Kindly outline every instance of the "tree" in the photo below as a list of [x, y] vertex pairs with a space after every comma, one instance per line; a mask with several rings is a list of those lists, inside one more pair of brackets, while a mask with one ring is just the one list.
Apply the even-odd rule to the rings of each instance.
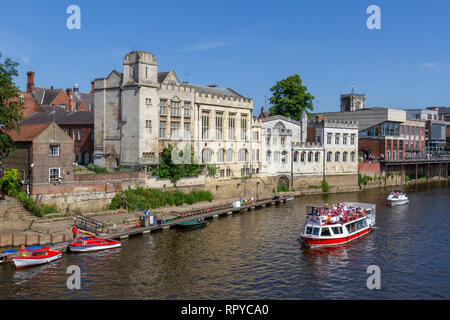
[[0, 52], [0, 159], [6, 157], [9, 153], [15, 149], [15, 143], [5, 131], [13, 129], [19, 130], [17, 123], [22, 119], [23, 102], [20, 101], [18, 93], [18, 89], [12, 81], [12, 78], [18, 76], [17, 67], [19, 63], [13, 62], [10, 58], [6, 58], [4, 62], [1, 61], [2, 56]]
[[270, 89], [274, 95], [269, 100], [273, 106], [270, 109], [272, 115], [282, 115], [299, 121], [303, 112], [305, 110], [310, 118], [310, 113], [313, 109], [312, 100], [315, 98], [311, 94], [307, 92], [307, 88], [302, 85], [302, 81], [299, 75], [296, 74], [278, 82]]

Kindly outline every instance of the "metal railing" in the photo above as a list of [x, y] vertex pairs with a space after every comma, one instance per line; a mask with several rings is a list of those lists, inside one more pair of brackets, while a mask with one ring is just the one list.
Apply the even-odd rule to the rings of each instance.
[[74, 224], [77, 228], [96, 234], [104, 233], [106, 226], [106, 224], [95, 220], [91, 218], [84, 216], [81, 215], [74, 218]]

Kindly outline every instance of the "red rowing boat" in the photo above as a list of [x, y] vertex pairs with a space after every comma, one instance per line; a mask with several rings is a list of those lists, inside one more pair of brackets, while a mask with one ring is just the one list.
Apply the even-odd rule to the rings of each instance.
[[93, 237], [79, 237], [76, 242], [69, 243], [69, 247], [70, 251], [75, 252], [87, 252], [96, 251], [115, 248], [122, 246], [121, 245], [120, 241], [109, 239], [105, 239]]

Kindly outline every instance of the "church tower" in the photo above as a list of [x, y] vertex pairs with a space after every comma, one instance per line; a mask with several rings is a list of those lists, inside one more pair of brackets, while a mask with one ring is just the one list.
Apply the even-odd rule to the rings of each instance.
[[365, 104], [365, 94], [358, 94], [354, 93], [354, 89], [352, 85], [352, 92], [349, 94], [345, 94], [340, 96], [341, 105], [340, 106], [340, 110], [341, 112], [352, 111], [360, 110], [364, 108]]

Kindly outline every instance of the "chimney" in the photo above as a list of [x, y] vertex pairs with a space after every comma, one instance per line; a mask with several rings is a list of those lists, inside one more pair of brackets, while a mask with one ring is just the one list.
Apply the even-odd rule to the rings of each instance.
[[67, 88], [66, 91], [66, 93], [68, 97], [68, 104], [69, 104], [66, 111], [71, 112], [73, 110], [73, 106], [71, 105], [73, 105], [72, 94], [72, 90], [71, 88]]
[[75, 84], [73, 90], [74, 94], [75, 93], [79, 92], [79, 89], [78, 84]]
[[94, 94], [95, 90], [95, 82], [93, 81], [91, 81], [91, 92], [89, 93]]
[[28, 73], [27, 71], [27, 93], [31, 93], [35, 89], [34, 82], [34, 77], [35, 73], [33, 71], [29, 71]]

